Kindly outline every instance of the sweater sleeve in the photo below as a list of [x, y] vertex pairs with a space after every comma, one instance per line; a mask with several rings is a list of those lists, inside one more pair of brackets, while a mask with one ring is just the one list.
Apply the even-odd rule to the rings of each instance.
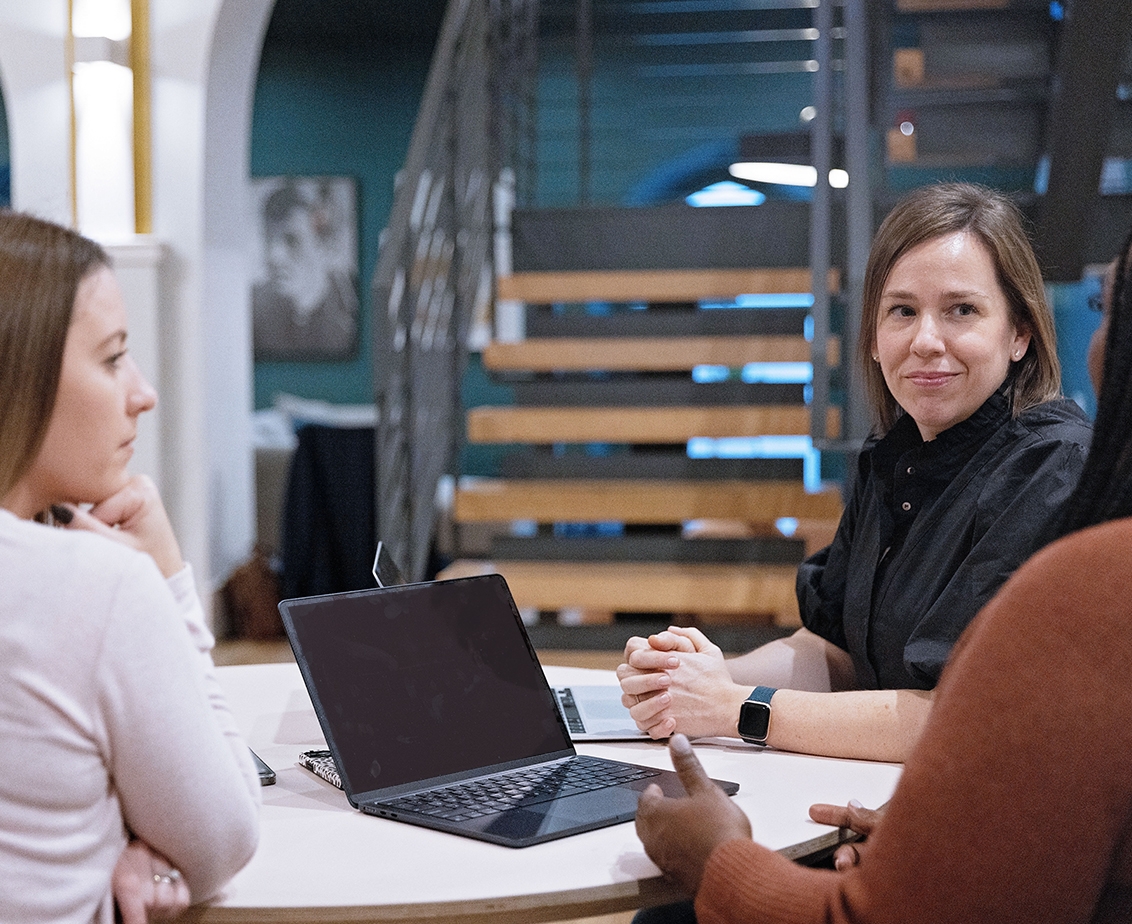
[[1046, 549], [1023, 567], [973, 623], [943, 678], [929, 723], [860, 865], [845, 874], [799, 868], [749, 841], [723, 844], [711, 856], [696, 902], [701, 924], [738, 921], [971, 922], [1085, 921], [1132, 912], [1132, 852], [1128, 845], [1132, 789], [1126, 756], [1132, 752], [1132, 690], [1126, 679], [1132, 636], [1127, 602], [1132, 592], [1126, 561], [1132, 542], [1132, 519], [1081, 532]]
[[212, 643], [188, 567], [164, 583], [150, 560], [139, 557], [133, 569], [122, 576], [98, 664], [106, 757], [127, 828], [170, 859], [186, 877], [194, 903], [212, 897], [250, 858], [257, 844], [260, 786], [251, 760], [216, 678], [210, 654]]

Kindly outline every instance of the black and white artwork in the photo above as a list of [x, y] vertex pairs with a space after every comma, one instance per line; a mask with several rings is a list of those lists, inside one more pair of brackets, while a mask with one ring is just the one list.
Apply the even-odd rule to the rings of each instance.
[[358, 291], [357, 192], [353, 177], [273, 177], [252, 179], [260, 232], [257, 276], [253, 290], [253, 339], [255, 360], [301, 360], [322, 361], [348, 358], [356, 354], [359, 307]]

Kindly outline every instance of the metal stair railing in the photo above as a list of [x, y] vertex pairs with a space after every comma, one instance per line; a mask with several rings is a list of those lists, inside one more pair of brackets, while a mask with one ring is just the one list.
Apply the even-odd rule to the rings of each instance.
[[437, 518], [436, 495], [441, 475], [454, 471], [463, 433], [460, 387], [467, 360], [467, 338], [474, 311], [489, 301], [493, 290], [491, 193], [501, 160], [512, 155], [499, 149], [514, 140], [508, 128], [516, 80], [513, 66], [500, 67], [498, 50], [515, 45], [538, 18], [530, 14], [533, 0], [452, 0], [446, 11], [404, 167], [399, 174], [390, 221], [384, 233], [372, 284], [375, 400], [378, 417], [375, 441], [375, 498], [377, 534], [412, 581], [425, 577]]

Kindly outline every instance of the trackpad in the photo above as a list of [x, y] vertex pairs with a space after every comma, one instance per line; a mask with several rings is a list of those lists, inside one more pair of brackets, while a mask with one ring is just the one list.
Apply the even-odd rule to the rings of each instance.
[[618, 787], [508, 811], [493, 818], [485, 831], [513, 838], [525, 838], [540, 834], [580, 830], [633, 819], [635, 815], [638, 793]]
[[[495, 817], [485, 829], [488, 832], [510, 838], [528, 838], [554, 829], [548, 826], [548, 814], [530, 809], [514, 809]], [[577, 825], [581, 820], [564, 819], [568, 824]]]

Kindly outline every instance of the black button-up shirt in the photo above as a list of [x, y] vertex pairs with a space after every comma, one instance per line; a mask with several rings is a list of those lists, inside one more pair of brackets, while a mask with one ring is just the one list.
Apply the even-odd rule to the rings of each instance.
[[831, 546], [813, 555], [800, 566], [797, 585], [802, 621], [807, 628], [849, 652], [854, 662], [859, 689], [933, 688], [953, 645], [967, 624], [1020, 564], [1055, 535], [1061, 506], [1079, 479], [1092, 430], [1087, 419], [1076, 405], [1064, 399], [1041, 405], [1011, 419], [1008, 396], [999, 391], [969, 418], [924, 443], [912, 418], [904, 415], [882, 439], [869, 441], [860, 455], [855, 489]]

